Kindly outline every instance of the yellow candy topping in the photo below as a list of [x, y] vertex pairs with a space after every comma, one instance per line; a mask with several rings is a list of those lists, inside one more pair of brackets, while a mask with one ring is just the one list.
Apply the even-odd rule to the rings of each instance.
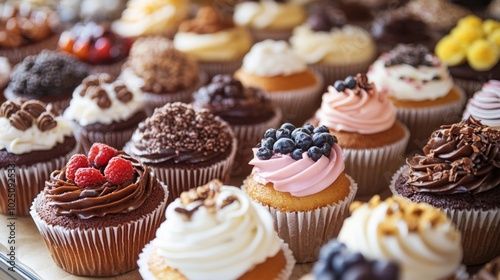
[[455, 27], [451, 32], [451, 36], [452, 36], [462, 42], [468, 44], [470, 44], [477, 40], [482, 38], [483, 34], [482, 29], [474, 27], [468, 26], [464, 26], [460, 27]]
[[467, 59], [470, 65], [474, 70], [479, 71], [486, 71], [490, 69], [495, 66], [498, 62], [500, 55], [499, 51], [498, 46], [487, 40], [482, 39], [476, 41], [468, 48], [467, 53]]
[[484, 33], [488, 35], [489, 34], [493, 33], [495, 31], [500, 29], [500, 22], [495, 21], [495, 20], [488, 19], [484, 21], [483, 24], [482, 28]]
[[500, 29], [498, 29], [489, 34], [487, 39], [491, 42], [495, 44], [496, 44], [496, 46], [500, 48]]
[[457, 39], [451, 36], [446, 36], [438, 42], [435, 48], [435, 52], [438, 57], [445, 63], [450, 66], [454, 66], [459, 65], [465, 62], [467, 50], [467, 46], [463, 43]]
[[459, 27], [468, 26], [466, 27], [481, 28], [482, 26], [482, 19], [477, 16], [473, 15], [469, 15], [459, 20], [457, 26]]

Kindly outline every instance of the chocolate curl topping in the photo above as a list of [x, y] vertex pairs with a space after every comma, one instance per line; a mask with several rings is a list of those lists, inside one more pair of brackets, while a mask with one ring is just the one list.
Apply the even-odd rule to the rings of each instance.
[[116, 94], [117, 99], [121, 101], [123, 103], [127, 103], [133, 99], [133, 95], [131, 91], [129, 91], [127, 87], [123, 84], [119, 84], [114, 86], [114, 90]]
[[[99, 107], [104, 109], [112, 106], [112, 102], [106, 91], [102, 85], [111, 83], [112, 79], [110, 75], [106, 73], [99, 74], [91, 75], [83, 79], [81, 91], [79, 92], [80, 96], [88, 96], [92, 99], [94, 99]], [[116, 96], [121, 102], [126, 103], [133, 99], [133, 95], [121, 81], [116, 83], [113, 88], [116, 93]]]
[[38, 118], [42, 113], [46, 111], [46, 109], [43, 103], [39, 101], [35, 100], [29, 100], [22, 104], [21, 109], [27, 112], [34, 118]]
[[47, 112], [43, 112], [36, 120], [37, 126], [42, 132], [50, 130], [55, 127], [57, 126], [57, 122], [56, 122], [51, 114]]
[[20, 108], [19, 104], [16, 103], [12, 101], [7, 101], [3, 103], [0, 108], [0, 117], [10, 118], [12, 115], [13, 114], [17, 112]]
[[0, 108], [0, 116], [9, 119], [10, 124], [17, 129], [24, 131], [28, 129], [33, 125], [36, 125], [42, 132], [50, 130], [57, 126], [57, 122], [54, 118], [59, 115], [50, 103], [46, 107], [42, 101], [19, 99], [15, 101], [7, 101], [2, 104]]
[[366, 74], [364, 73], [358, 73], [356, 76], [356, 80], [359, 87], [363, 89], [369, 93], [374, 87], [373, 83], [370, 83]]
[[10, 116], [9, 121], [10, 119], [10, 124], [17, 129], [20, 130], [24, 131], [28, 129], [32, 126], [34, 120], [32, 116], [29, 113], [25, 111], [20, 110]]

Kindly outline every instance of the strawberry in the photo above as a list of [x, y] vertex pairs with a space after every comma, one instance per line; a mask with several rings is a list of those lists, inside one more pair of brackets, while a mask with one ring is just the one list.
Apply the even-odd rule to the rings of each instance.
[[104, 171], [105, 178], [109, 183], [117, 185], [133, 179], [134, 175], [134, 171], [132, 163], [128, 160], [118, 157], [113, 157], [108, 163]]
[[105, 178], [104, 177], [99, 170], [91, 167], [86, 167], [88, 168], [80, 168], [76, 171], [75, 176], [75, 181], [76, 185], [82, 188], [88, 187], [93, 185], [98, 184], [103, 182]]
[[105, 144], [101, 143], [94, 143], [91, 147], [88, 154], [88, 157], [90, 161], [93, 165], [94, 167], [98, 168], [107, 164], [110, 159], [116, 155], [117, 151], [117, 150]]
[[72, 156], [71, 157], [68, 162], [66, 168], [66, 178], [73, 181], [75, 180], [75, 174], [78, 169], [82, 168], [91, 167], [90, 163], [85, 155], [81, 154], [76, 154]]

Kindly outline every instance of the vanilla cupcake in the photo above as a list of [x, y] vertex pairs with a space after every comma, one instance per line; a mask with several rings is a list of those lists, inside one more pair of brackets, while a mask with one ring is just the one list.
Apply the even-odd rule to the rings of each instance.
[[469, 99], [467, 105], [463, 114], [463, 119], [467, 119], [470, 115], [471, 116], [480, 121], [485, 125], [489, 126], [495, 129], [500, 130], [500, 81], [495, 80], [491, 80], [484, 84], [481, 90], [475, 93], [472, 98]]
[[173, 41], [176, 49], [194, 56], [198, 61], [201, 69], [205, 71], [211, 77], [220, 74], [231, 74], [241, 66], [243, 57], [250, 49], [252, 45], [252, 39], [250, 34], [245, 27], [236, 27], [231, 17], [227, 17], [210, 6], [205, 6], [198, 11], [195, 18], [184, 22], [180, 25], [179, 30], [176, 34]]
[[283, 120], [298, 124], [303, 123], [306, 118], [310, 116], [318, 101], [323, 85], [323, 79], [320, 74], [308, 68], [304, 60], [295, 53], [293, 51], [285, 41], [279, 41], [268, 40], [255, 44], [250, 51], [244, 58], [242, 67], [233, 74], [243, 85], [257, 87], [262, 89], [268, 93], [273, 101], [281, 108], [283, 115]]

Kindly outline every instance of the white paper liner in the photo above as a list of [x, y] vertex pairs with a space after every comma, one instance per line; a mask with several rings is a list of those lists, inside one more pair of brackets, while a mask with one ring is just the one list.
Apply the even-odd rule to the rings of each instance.
[[370, 65], [376, 57], [374, 57], [365, 62], [354, 63], [345, 65], [331, 65], [324, 63], [318, 63], [309, 65], [310, 68], [315, 70], [323, 75], [325, 82], [325, 89], [329, 86], [334, 84], [336, 80], [344, 80], [348, 75], [354, 76], [358, 73], [367, 73]]
[[[90, 229], [69, 229], [59, 225], [50, 225], [40, 217], [35, 208], [35, 201], [31, 209], [30, 213], [55, 263], [70, 274], [85, 276], [109, 276], [121, 274], [138, 268], [136, 261], [144, 245], [154, 238], [154, 234], [163, 220], [165, 211], [168, 194], [167, 188], [163, 186], [165, 197], [156, 209], [137, 220], [122, 225]], [[44, 194], [40, 193], [40, 197]]]
[[459, 87], [465, 91], [467, 98], [468, 99], [472, 97], [475, 92], [479, 91], [482, 87], [483, 84], [487, 82], [487, 80], [482, 81], [476, 80], [470, 80], [453, 77], [454, 83]]
[[[50, 174], [56, 169], [60, 169], [64, 166], [71, 156], [79, 151], [79, 145], [77, 141], [74, 149], [67, 154], [56, 158], [52, 158], [48, 161], [36, 163], [28, 166], [23, 165], [15, 167], [15, 207], [14, 216], [25, 216], [29, 215], [31, 205], [36, 196], [42, 191], [45, 186], [45, 182], [50, 178]], [[8, 202], [8, 182], [9, 176], [8, 168], [0, 168], [0, 203], [0, 214], [9, 215]]]
[[345, 172], [354, 178], [358, 185], [358, 189], [356, 197], [357, 200], [364, 200], [376, 194], [379, 194], [385, 191], [395, 170], [400, 166], [410, 134], [407, 128], [403, 125], [405, 132], [404, 137], [396, 142], [378, 148], [366, 149], [351, 149], [343, 148], [345, 167]]
[[86, 155], [90, 149], [93, 144], [97, 142], [106, 144], [115, 148], [121, 150], [126, 143], [130, 140], [136, 128], [139, 123], [125, 130], [117, 131], [94, 131], [88, 130], [83, 127], [79, 125], [74, 125], [74, 133], [80, 143], [81, 143], [83, 151]]
[[254, 43], [255, 43], [266, 40], [266, 39], [270, 39], [278, 41], [281, 40], [288, 41], [292, 34], [293, 29], [287, 30], [266, 30], [250, 29], [250, 32], [252, 36]]
[[[157, 280], [153, 273], [149, 270], [148, 262], [153, 251], [157, 247], [156, 243], [158, 243], [158, 239], [154, 239], [154, 240], [147, 244], [139, 255], [139, 259], [138, 259], [137, 263], [139, 267], [139, 272], [143, 280]], [[293, 254], [288, 245], [281, 239], [282, 243], [281, 250], [283, 251], [286, 259], [286, 266], [280, 274], [275, 280], [288, 280], [292, 274], [295, 264], [295, 260]]]
[[[500, 244], [499, 240], [500, 232], [500, 213], [499, 209], [485, 210], [460, 210], [441, 208], [453, 222], [462, 234], [462, 245], [464, 257], [462, 262], [467, 265], [475, 265], [482, 264], [494, 258], [500, 254]], [[393, 176], [390, 184], [390, 188], [393, 194], [397, 196], [404, 197], [396, 191], [395, 187], [396, 181], [401, 174], [406, 174], [410, 171], [408, 165], [403, 165]]]
[[199, 65], [200, 69], [207, 73], [209, 79], [210, 79], [216, 75], [221, 74], [229, 74], [231, 75], [242, 66], [242, 59], [240, 59], [236, 61], [218, 62], [201, 62], [200, 60]]
[[190, 103], [192, 100], [192, 94], [196, 91], [203, 85], [207, 82], [208, 76], [205, 72], [200, 70], [198, 82], [193, 86], [183, 90], [178, 91], [174, 93], [170, 93], [158, 94], [147, 92], [143, 92], [145, 103], [145, 110], [148, 117], [152, 115], [155, 108], [161, 107], [167, 103], [179, 102]]
[[231, 176], [236, 176], [249, 175], [253, 167], [247, 163], [253, 158], [253, 153], [252, 148], [256, 146], [263, 137], [266, 130], [270, 128], [278, 128], [281, 123], [281, 117], [282, 119], [281, 111], [277, 106], [274, 111], [274, 117], [264, 122], [250, 125], [231, 125], [235, 135], [238, 140], [238, 146], [231, 174]]
[[26, 57], [30, 55], [35, 55], [45, 49], [51, 50], [55, 50], [58, 44], [60, 33], [55, 33], [49, 37], [39, 42], [19, 47], [13, 48], [0, 48], [0, 56], [7, 57], [12, 66], [13, 66], [22, 61]]
[[411, 133], [406, 152], [412, 154], [416, 151], [420, 151], [427, 142], [431, 134], [443, 124], [451, 124], [460, 121], [467, 96], [461, 88], [455, 86], [455, 90], [459, 93], [460, 99], [450, 103], [424, 108], [406, 108], [396, 107], [397, 117], [400, 121], [406, 125]]
[[312, 116], [321, 97], [324, 83], [323, 76], [314, 70], [311, 70], [317, 80], [316, 84], [306, 88], [284, 91], [276, 91], [269, 94], [270, 99], [281, 108], [282, 114], [282, 121], [293, 123], [298, 126], [303, 124], [306, 120]]

